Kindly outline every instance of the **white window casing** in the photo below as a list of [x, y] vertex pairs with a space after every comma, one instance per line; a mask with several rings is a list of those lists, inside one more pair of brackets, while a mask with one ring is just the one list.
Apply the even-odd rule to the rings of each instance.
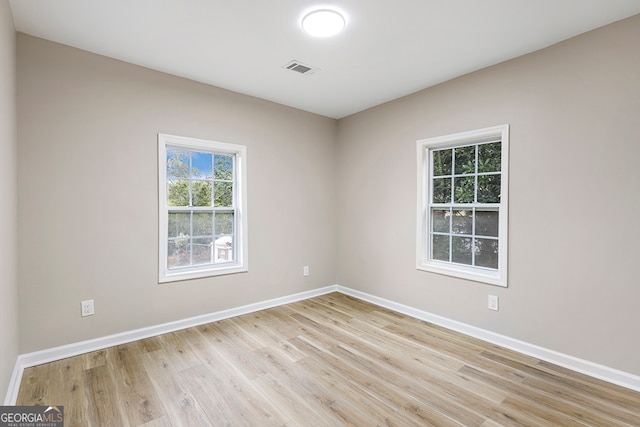
[[[245, 146], [214, 141], [158, 133], [159, 245], [159, 283], [169, 282], [244, 272], [248, 271], [247, 200], [247, 155]], [[216, 200], [226, 200], [218, 206]], [[205, 169], [205, 173], [200, 174], [200, 169]]]
[[499, 286], [507, 287], [508, 247], [508, 183], [509, 125], [498, 126], [426, 139], [417, 141], [417, 269]]

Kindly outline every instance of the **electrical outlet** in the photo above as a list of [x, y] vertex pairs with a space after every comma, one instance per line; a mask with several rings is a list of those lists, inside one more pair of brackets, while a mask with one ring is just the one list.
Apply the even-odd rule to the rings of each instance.
[[90, 316], [95, 314], [94, 307], [94, 300], [88, 300], [84, 301], [81, 301], [81, 316], [83, 317]]
[[310, 275], [310, 273], [309, 266], [304, 266], [303, 269], [303, 276], [305, 276], [305, 277]]
[[498, 296], [489, 295], [488, 298], [488, 309], [496, 311], [498, 311], [499, 307], [499, 301]]

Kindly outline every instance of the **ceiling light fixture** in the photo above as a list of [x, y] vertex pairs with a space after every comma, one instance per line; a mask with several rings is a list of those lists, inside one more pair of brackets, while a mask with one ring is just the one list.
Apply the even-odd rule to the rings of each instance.
[[341, 14], [335, 11], [326, 9], [312, 11], [303, 17], [302, 22], [302, 27], [305, 32], [314, 37], [329, 37], [337, 34], [345, 27], [345, 19]]

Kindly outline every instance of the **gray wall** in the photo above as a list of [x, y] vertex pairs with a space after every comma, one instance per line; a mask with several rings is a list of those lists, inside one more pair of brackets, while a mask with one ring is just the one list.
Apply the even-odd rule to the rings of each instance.
[[[640, 243], [640, 71], [640, 15], [499, 65], [479, 71], [341, 120], [339, 124], [338, 263], [338, 283], [524, 341], [640, 375], [640, 282], [637, 271]], [[509, 266], [509, 285], [506, 289], [415, 270], [416, 194], [416, 140], [474, 129], [510, 123]], [[500, 296], [500, 312], [487, 310], [488, 294]]]
[[[23, 353], [194, 316], [335, 284], [335, 167], [336, 121], [243, 95], [197, 83], [21, 34], [18, 38], [19, 221], [20, 349]], [[159, 132], [247, 145], [248, 162], [249, 273], [158, 285], [158, 229], [157, 136]], [[80, 300], [95, 299], [95, 317], [80, 318]], [[312, 275], [303, 278], [303, 265], [310, 265]]]
[[0, 237], [0, 384], [0, 390], [6, 390], [18, 355], [18, 327], [17, 260], [16, 254], [17, 244], [17, 181], [17, 159], [16, 108], [16, 52], [15, 33], [12, 15], [7, 0], [0, 0]]

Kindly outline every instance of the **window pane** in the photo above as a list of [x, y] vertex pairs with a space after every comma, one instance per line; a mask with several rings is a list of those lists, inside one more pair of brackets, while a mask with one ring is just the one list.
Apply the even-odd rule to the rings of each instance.
[[209, 153], [197, 152], [192, 152], [192, 161], [191, 178], [212, 178], [212, 163], [213, 155]]
[[455, 149], [455, 175], [466, 174], [470, 174], [475, 173], [475, 146], [468, 146], [464, 147], [460, 147]]
[[213, 222], [213, 214], [206, 212], [201, 212], [195, 213], [194, 211], [193, 216], [193, 236], [211, 236], [213, 227], [212, 220]]
[[474, 190], [475, 180], [474, 176], [469, 176], [467, 177], [461, 177], [455, 178], [454, 203], [474, 203]]
[[450, 210], [442, 210], [436, 209], [432, 211], [432, 230], [435, 232], [440, 232], [449, 233], [450, 231], [449, 223], [450, 215]]
[[214, 172], [214, 178], [217, 180], [227, 180], [231, 181], [233, 176], [233, 156], [215, 155]]
[[499, 245], [498, 240], [490, 239], [485, 239], [480, 238], [476, 239], [475, 256], [475, 262], [476, 266], [485, 267], [494, 269], [498, 269], [498, 253]]
[[167, 179], [182, 178], [189, 178], [189, 152], [184, 150], [172, 147], [167, 147]]
[[233, 185], [231, 182], [219, 182], [215, 181], [214, 184], [215, 195], [214, 206], [219, 207], [232, 207], [232, 203]]
[[472, 215], [472, 211], [466, 210], [454, 210], [452, 218], [452, 232], [458, 234], [467, 234], [471, 235], [473, 231]]
[[186, 266], [190, 265], [190, 248], [189, 239], [178, 239], [174, 240], [170, 240], [168, 243], [168, 256], [167, 263], [169, 269], [179, 267]]
[[233, 253], [233, 240], [232, 236], [221, 236], [215, 240], [214, 247], [214, 252], [215, 262], [229, 262], [234, 260]]
[[189, 180], [174, 180], [167, 183], [167, 204], [170, 206], [189, 206]]
[[190, 213], [168, 213], [168, 238], [177, 237], [190, 236]]
[[233, 213], [215, 213], [215, 235], [228, 234], [233, 234]]
[[205, 264], [212, 263], [212, 244], [213, 240], [212, 236], [207, 238], [194, 238], [192, 252], [193, 250], [193, 264]]
[[478, 172], [497, 172], [501, 170], [501, 142], [494, 142], [496, 143], [482, 144], [478, 146]]
[[447, 235], [432, 235], [432, 259], [436, 260], [445, 261], [450, 261], [449, 252], [449, 241], [450, 237]]
[[485, 175], [483, 176], [478, 176], [478, 203], [500, 203], [501, 183], [501, 175]]
[[244, 167], [245, 146], [220, 142], [169, 135], [158, 133], [158, 169], [159, 213], [159, 282], [161, 283], [247, 271], [246, 260], [247, 249], [243, 246], [246, 223], [246, 213], [242, 204], [245, 200], [246, 178]]
[[471, 265], [472, 261], [472, 238], [468, 237], [464, 237], [452, 236], [452, 262], [463, 264]]
[[201, 181], [192, 181], [192, 194], [193, 206], [211, 206], [211, 199], [212, 195], [211, 190], [211, 185], [212, 185], [210, 181]]
[[499, 214], [498, 211], [476, 211], [476, 225], [475, 234], [477, 235], [498, 237]]
[[433, 203], [451, 203], [451, 178], [439, 178], [433, 180]]
[[433, 176], [452, 175], [452, 152], [451, 148], [446, 150], [433, 151]]
[[[418, 181], [418, 216], [417, 269], [434, 272], [506, 287], [507, 249], [506, 231], [508, 211], [506, 189], [507, 185], [508, 161], [507, 156], [509, 144], [508, 135], [509, 125], [503, 125], [478, 130], [425, 139], [417, 141]], [[216, 209], [221, 212], [227, 209]]]

